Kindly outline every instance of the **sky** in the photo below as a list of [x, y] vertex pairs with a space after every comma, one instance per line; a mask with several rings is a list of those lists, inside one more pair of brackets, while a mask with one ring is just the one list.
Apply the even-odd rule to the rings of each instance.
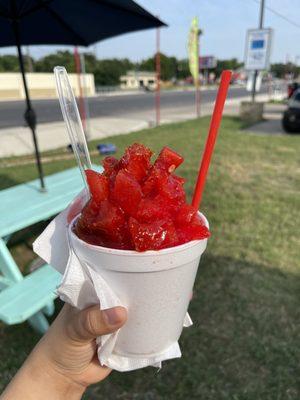
[[[187, 39], [190, 23], [193, 16], [198, 16], [200, 28], [204, 31], [200, 44], [200, 54], [205, 55], [213, 55], [220, 59], [231, 58], [235, 57], [242, 61], [244, 56], [246, 29], [258, 27], [259, 13], [259, 0], [137, 0], [139, 4], [168, 24], [168, 27], [161, 29], [161, 52], [179, 58], [187, 58]], [[274, 29], [274, 33], [271, 62], [285, 62], [286, 60], [300, 64], [300, 49], [295, 44], [300, 42], [300, 0], [265, 0], [266, 6], [271, 8], [298, 24], [298, 27], [291, 24], [267, 10], [265, 12], [264, 27], [270, 27]], [[128, 58], [135, 62], [152, 56], [155, 51], [155, 30], [151, 29], [123, 35], [102, 41], [86, 50], [95, 52], [98, 58]], [[35, 59], [57, 50], [69, 49], [61, 46], [31, 46], [30, 53]], [[0, 54], [16, 52], [13, 48], [1, 49]]]

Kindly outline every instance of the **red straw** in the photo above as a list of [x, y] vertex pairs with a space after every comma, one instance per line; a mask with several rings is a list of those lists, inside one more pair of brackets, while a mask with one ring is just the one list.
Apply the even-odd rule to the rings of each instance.
[[204, 152], [202, 158], [201, 164], [198, 175], [197, 182], [195, 187], [193, 199], [192, 204], [195, 208], [199, 209], [205, 184], [208, 171], [216, 140], [219, 128], [221, 122], [224, 105], [227, 95], [229, 85], [231, 80], [232, 72], [229, 70], [224, 70], [221, 75], [221, 80], [216, 99], [213, 113], [208, 134]]

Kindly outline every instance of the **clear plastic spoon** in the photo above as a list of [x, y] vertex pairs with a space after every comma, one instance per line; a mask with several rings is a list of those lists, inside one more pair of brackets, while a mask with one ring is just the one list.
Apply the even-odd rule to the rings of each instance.
[[74, 94], [65, 68], [61, 66], [55, 66], [54, 71], [59, 100], [64, 120], [66, 124], [73, 151], [75, 155], [80, 171], [86, 187], [89, 193], [85, 172], [86, 169], [92, 169], [90, 157], [86, 140]]

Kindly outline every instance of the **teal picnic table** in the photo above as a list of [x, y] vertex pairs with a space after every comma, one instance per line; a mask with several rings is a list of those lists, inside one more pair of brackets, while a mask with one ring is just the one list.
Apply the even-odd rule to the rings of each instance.
[[78, 168], [73, 168], [45, 177], [47, 192], [43, 193], [39, 190], [39, 180], [35, 180], [0, 191], [0, 320], [7, 324], [17, 324], [27, 320], [37, 331], [44, 333], [48, 327], [48, 322], [45, 315], [50, 316], [54, 311], [55, 290], [61, 279], [61, 275], [49, 265], [44, 265], [28, 275], [23, 276], [7, 246], [7, 242], [12, 234], [22, 229], [52, 217], [62, 211], [83, 188], [83, 182]]

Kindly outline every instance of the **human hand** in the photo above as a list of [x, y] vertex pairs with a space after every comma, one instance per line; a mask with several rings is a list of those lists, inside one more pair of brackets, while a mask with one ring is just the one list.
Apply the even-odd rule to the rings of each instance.
[[86, 387], [103, 379], [112, 371], [108, 368], [100, 365], [96, 352], [96, 337], [114, 332], [122, 326], [126, 320], [126, 309], [122, 307], [117, 307], [102, 311], [100, 310], [98, 305], [86, 309], [81, 311], [67, 304], [65, 304], [62, 310], [48, 331], [39, 344], [40, 348], [51, 364], [53, 368], [66, 377]]
[[[65, 303], [62, 310], [45, 335], [34, 349], [17, 375], [4, 393], [4, 400], [35, 399], [80, 399], [86, 388], [90, 385], [104, 379], [111, 371], [108, 367], [100, 365], [96, 351], [96, 337], [114, 332], [120, 328], [126, 321], [126, 309], [122, 307], [117, 307], [103, 311], [99, 310], [99, 306], [94, 306], [81, 311]], [[25, 390], [28, 386], [28, 394]]]

